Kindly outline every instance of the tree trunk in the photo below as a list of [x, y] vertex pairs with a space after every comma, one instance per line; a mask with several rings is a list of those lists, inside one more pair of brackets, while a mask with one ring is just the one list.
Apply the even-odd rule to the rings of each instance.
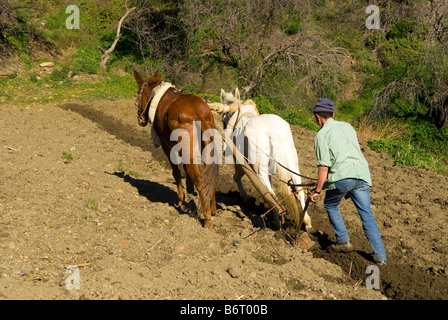
[[131, 11], [135, 9], [135, 7], [132, 8], [127, 10], [127, 12], [123, 15], [118, 24], [116, 37], [113, 43], [110, 48], [106, 51], [104, 51], [101, 47], [97, 47], [101, 50], [102, 54], [101, 58], [100, 63], [101, 68], [105, 71], [107, 71], [107, 62], [109, 59], [111, 54], [115, 48], [121, 36], [121, 26], [123, 22], [127, 16]]

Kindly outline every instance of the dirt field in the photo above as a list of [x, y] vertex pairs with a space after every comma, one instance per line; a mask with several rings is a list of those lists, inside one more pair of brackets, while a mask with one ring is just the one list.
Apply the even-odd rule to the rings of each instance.
[[[263, 226], [260, 215], [269, 209], [258, 201], [258, 196], [245, 180], [253, 202], [245, 205], [240, 200], [232, 178], [233, 166], [221, 165], [217, 197], [220, 212], [213, 218], [214, 228], [209, 231], [201, 227], [201, 216], [180, 212], [175, 205], [177, 201], [174, 182], [165, 157], [160, 149], [153, 150], [148, 128], [138, 128], [134, 107], [131, 100], [82, 104], [13, 106], [0, 104], [0, 299], [242, 299], [308, 300], [333, 299], [448, 299], [447, 261], [448, 247], [448, 178], [425, 171], [393, 165], [391, 160], [364, 147], [363, 151], [370, 164], [374, 186], [371, 190], [372, 205], [388, 254], [388, 264], [380, 267], [380, 290], [366, 289], [369, 247], [362, 231], [360, 220], [350, 200], [344, 200], [340, 208], [357, 251], [347, 254], [334, 254], [326, 249], [335, 238], [322, 205], [322, 199], [309, 209], [315, 230], [309, 236], [319, 244], [316, 249], [305, 252], [285, 241], [282, 233]], [[315, 158], [313, 146], [314, 133], [298, 128], [293, 128], [302, 174], [316, 176]], [[80, 289], [67, 289], [68, 265], [79, 265]]]

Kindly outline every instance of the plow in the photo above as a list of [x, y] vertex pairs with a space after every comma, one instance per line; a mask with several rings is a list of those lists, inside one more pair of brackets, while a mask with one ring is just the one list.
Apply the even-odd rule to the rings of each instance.
[[[287, 211], [283, 203], [286, 198], [279, 201], [268, 189], [262, 182], [249, 164], [247, 159], [240, 151], [237, 147], [229, 134], [225, 132], [223, 126], [215, 121], [215, 127], [223, 139], [223, 140], [232, 152], [235, 163], [241, 164], [242, 169], [254, 187], [262, 197], [265, 204], [271, 208], [261, 216], [264, 220], [265, 215], [271, 211], [274, 211], [274, 215], [275, 219], [279, 219], [281, 216], [282, 223], [280, 223], [280, 229], [284, 220], [284, 217]], [[303, 232], [300, 236], [295, 237], [287, 236], [288, 240], [294, 245], [299, 247], [304, 250], [310, 249], [315, 243], [309, 237], [307, 232]], [[235, 112], [238, 108], [233, 107], [220, 103], [207, 103], [214, 114], [218, 114], [228, 112]], [[309, 198], [302, 213], [296, 226], [297, 230], [300, 230], [303, 222], [304, 215], [309, 205]], [[294, 196], [294, 192], [291, 192], [289, 196]], [[303, 188], [307, 188], [311, 185], [307, 185]]]

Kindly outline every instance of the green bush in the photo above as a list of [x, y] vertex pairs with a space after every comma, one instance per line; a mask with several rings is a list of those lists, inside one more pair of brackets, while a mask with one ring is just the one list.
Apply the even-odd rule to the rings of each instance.
[[302, 29], [300, 16], [298, 12], [295, 12], [291, 10], [287, 10], [289, 11], [283, 13], [283, 18], [284, 20], [281, 25], [281, 28], [284, 33], [288, 35], [292, 35], [296, 34]]
[[378, 57], [383, 66], [391, 66], [411, 60], [415, 55], [419, 51], [423, 48], [423, 43], [415, 37], [409, 34], [406, 38], [393, 38], [383, 43], [379, 48], [378, 53]]
[[294, 125], [310, 130], [317, 132], [320, 129], [315, 120], [314, 115], [311, 114], [305, 111], [303, 111], [294, 107], [293, 107], [288, 110], [287, 111], [282, 113], [281, 115], [289, 124]]
[[423, 151], [423, 150], [415, 147], [410, 144], [406, 143], [396, 140], [369, 140], [368, 143], [369, 148], [379, 153], [385, 152], [395, 160], [395, 164], [399, 164], [409, 166], [415, 166], [425, 168], [433, 162], [431, 156]]
[[407, 125], [410, 132], [411, 138], [412, 143], [416, 145], [437, 156], [440, 160], [442, 162], [448, 165], [448, 148], [446, 148], [446, 144], [448, 140], [448, 127], [443, 129], [439, 129], [432, 121], [423, 119], [422, 117], [414, 117], [406, 120]]
[[68, 65], [64, 65], [61, 69], [54, 69], [50, 76], [50, 80], [59, 82], [60, 81], [67, 81], [68, 79], [68, 74], [70, 70], [70, 68]]
[[377, 48], [379, 44], [383, 42], [385, 38], [384, 37], [384, 33], [379, 30], [375, 30], [367, 36], [366, 37], [364, 41], [366, 47], [370, 49], [375, 49]]
[[417, 17], [414, 16], [406, 18], [400, 20], [392, 27], [387, 35], [387, 39], [401, 39], [408, 38], [411, 33], [416, 37], [420, 39], [426, 36], [428, 32], [427, 28]]
[[351, 100], [343, 100], [336, 104], [336, 110], [338, 117], [342, 120], [357, 119], [364, 115], [367, 109], [370, 107], [371, 103], [370, 99], [366, 98], [359, 98]]
[[448, 169], [447, 164], [431, 155], [426, 148], [420, 148], [413, 145], [412, 144], [397, 140], [371, 140], [367, 142], [369, 148], [379, 153], [385, 153], [394, 159], [394, 165], [400, 165], [416, 167], [423, 169], [430, 169], [443, 174], [448, 174]]
[[52, 14], [50, 14], [46, 21], [45, 26], [45, 28], [52, 31], [66, 28], [65, 24], [68, 16], [65, 12], [65, 7], [61, 7], [60, 10], [58, 10]]
[[75, 74], [80, 73], [92, 74], [96, 74], [99, 70], [99, 63], [101, 56], [100, 50], [93, 50], [85, 46], [76, 51], [73, 57], [72, 67]]
[[268, 99], [262, 95], [258, 94], [260, 95], [258, 95], [252, 99], [255, 103], [260, 114], [271, 114], [275, 113], [274, 110], [274, 109], [269, 99]]

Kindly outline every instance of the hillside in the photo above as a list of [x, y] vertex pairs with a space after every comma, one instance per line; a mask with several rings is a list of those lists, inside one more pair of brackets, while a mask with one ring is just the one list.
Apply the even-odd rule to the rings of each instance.
[[[200, 0], [168, 1], [145, 0], [124, 2], [116, 0], [101, 1], [85, 0], [77, 4], [80, 12], [79, 29], [69, 29], [66, 24], [72, 22], [73, 11], [66, 12], [68, 2], [57, 0], [43, 2], [11, 1], [2, 0], [0, 7], [0, 102], [34, 101], [51, 102], [67, 99], [81, 101], [102, 98], [112, 99], [129, 97], [135, 89], [131, 75], [134, 68], [146, 75], [160, 69], [167, 79], [176, 83], [182, 90], [215, 98], [221, 88], [229, 91], [238, 86], [246, 97], [255, 100], [261, 112], [278, 114], [294, 125], [316, 130], [310, 111], [318, 98], [324, 96], [336, 101], [338, 118], [351, 122], [364, 132], [370, 148], [379, 152], [387, 152], [397, 163], [447, 173], [448, 157], [444, 145], [448, 138], [446, 122], [448, 104], [447, 19], [448, 5], [443, 1], [378, 1], [379, 29], [368, 28], [366, 22], [374, 13], [366, 13], [365, 1], [302, 1], [282, 0], [207, 2]], [[107, 71], [100, 68], [101, 51], [111, 47], [116, 37], [117, 26], [127, 9], [136, 8], [122, 21], [120, 38], [107, 63]], [[55, 62], [54, 68], [40, 69], [37, 64], [48, 61]], [[70, 97], [63, 97], [67, 89], [73, 92]], [[90, 90], [91, 81], [97, 90]]]
[[[275, 300], [384, 299], [410, 300], [447, 299], [447, 255], [448, 155], [447, 150], [448, 64], [447, 19], [448, 5], [443, 1], [378, 1], [380, 29], [367, 29], [365, 0], [339, 1], [247, 0], [215, 1], [107, 0], [51, 1], [0, 0], [0, 125], [1, 129], [0, 176], [0, 299], [271, 299]], [[246, 206], [239, 199], [231, 165], [222, 167], [217, 193], [219, 212], [212, 230], [204, 230], [196, 210], [186, 213], [175, 206], [175, 183], [161, 150], [152, 148], [148, 130], [137, 126], [132, 97], [137, 88], [131, 72], [135, 69], [146, 75], [158, 70], [180, 90], [218, 101], [219, 89], [232, 90], [237, 87], [256, 102], [261, 113], [277, 113], [291, 124], [303, 175], [316, 176], [313, 140], [317, 130], [311, 111], [316, 100], [323, 95], [336, 101], [336, 118], [351, 122], [355, 127], [373, 176], [372, 206], [389, 255], [388, 265], [380, 267], [381, 290], [366, 289], [369, 250], [356, 212], [348, 200], [340, 205], [356, 251], [349, 254], [335, 254], [327, 250], [334, 237], [321, 202], [310, 209], [314, 228], [310, 236], [319, 245], [308, 253], [286, 242], [284, 234], [265, 228], [260, 215], [268, 210], [247, 182], [252, 202]], [[117, 26], [126, 9], [136, 6], [123, 23], [122, 34], [104, 70], [100, 66], [101, 55], [115, 40]], [[66, 269], [70, 265], [80, 265], [81, 290], [66, 290]], [[80, 10], [80, 29], [68, 29], [66, 7], [75, 4]]]

